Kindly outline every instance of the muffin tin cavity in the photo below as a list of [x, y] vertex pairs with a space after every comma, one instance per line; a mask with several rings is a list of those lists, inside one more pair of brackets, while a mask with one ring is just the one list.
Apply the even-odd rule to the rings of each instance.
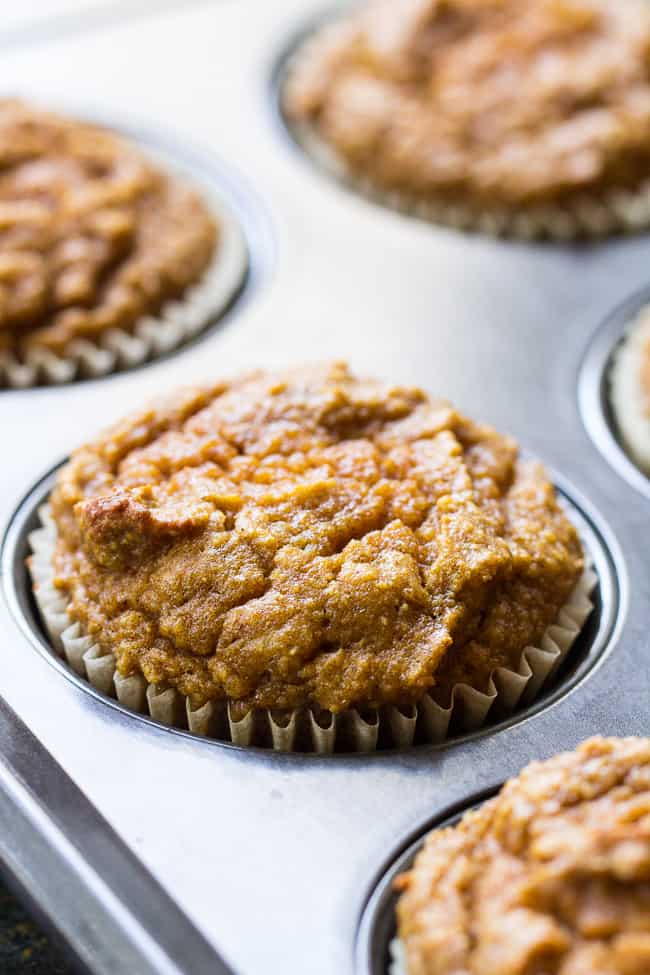
[[[647, 832], [649, 743], [645, 737], [596, 737], [544, 760], [533, 760], [499, 789], [489, 788], [441, 811], [407, 840], [366, 897], [357, 936], [357, 972], [366, 975], [407, 975], [406, 970], [446, 975], [461, 972], [597, 971], [625, 972], [621, 946], [647, 915], [647, 876], [640, 857], [623, 872], [620, 868], [621, 859], [630, 848], [641, 850]], [[608, 916], [608, 927], [584, 925], [583, 920], [596, 901], [600, 917]], [[629, 955], [645, 973], [643, 949]], [[549, 947], [554, 957], [550, 967], [535, 967], [535, 961], [549, 958]], [[526, 931], [525, 945], [512, 934], [521, 924]]]
[[486, 793], [468, 800], [461, 808], [452, 809], [419, 827], [415, 834], [392, 855], [375, 886], [371, 891], [362, 912], [357, 934], [355, 953], [355, 972], [359, 975], [405, 975], [399, 961], [399, 950], [396, 944], [396, 907], [399, 894], [394, 890], [394, 882], [398, 875], [410, 869], [430, 830], [457, 825], [463, 814], [495, 795], [496, 789]]
[[627, 451], [615, 417], [611, 399], [611, 384], [612, 370], [618, 353], [629, 331], [635, 327], [639, 314], [650, 302], [650, 287], [646, 287], [626, 300], [609, 315], [591, 340], [581, 368], [578, 391], [580, 408], [584, 425], [595, 444], [612, 467], [631, 485], [650, 499], [650, 479], [636, 464]]
[[[242, 738], [241, 716], [226, 714], [205, 733], [193, 712], [179, 713], [178, 702], [172, 702], [168, 692], [148, 692], [135, 711], [124, 703], [130, 700], [129, 693], [120, 694], [118, 701], [112, 672], [102, 684], [105, 660], [92, 651], [80, 653], [80, 660], [70, 665], [45, 631], [34, 597], [26, 561], [33, 550], [33, 534], [41, 525], [41, 512], [56, 478], [56, 470], [35, 487], [15, 513], [5, 539], [3, 553], [3, 575], [8, 601], [23, 631], [32, 645], [64, 676], [93, 697], [142, 721], [163, 727], [173, 733], [197, 737], [217, 745], [273, 748], [278, 751], [336, 753], [393, 751], [397, 747], [427, 746], [427, 739], [418, 720], [411, 735], [391, 738], [385, 735], [384, 728], [397, 722], [394, 714], [390, 723], [382, 713], [362, 714], [363, 736], [344, 727], [337, 732], [335, 739], [320, 734], [321, 746], [316, 748], [318, 733], [309, 737], [305, 729], [298, 729], [295, 736], [280, 715], [270, 712], [262, 728], [256, 715], [254, 735]], [[446, 739], [428, 747], [439, 748], [457, 741], [479, 736], [514, 724], [550, 705], [583, 680], [610, 646], [619, 614], [619, 579], [615, 561], [594, 516], [585, 512], [562, 487], [558, 489], [563, 505], [578, 530], [597, 581], [590, 595], [594, 607], [565, 659], [533, 700], [514, 710], [508, 711], [495, 699], [482, 726], [473, 729], [463, 725], [454, 712]], [[326, 733], [329, 720], [314, 718]], [[69, 621], [62, 621], [61, 630], [68, 626]], [[408, 715], [401, 715], [406, 723]]]
[[111, 328], [95, 337], [72, 339], [60, 353], [35, 346], [24, 354], [0, 350], [0, 390], [23, 389], [46, 385], [60, 385], [87, 379], [95, 379], [139, 367], [172, 354], [213, 329], [256, 282], [265, 261], [263, 244], [266, 236], [256, 205], [219, 161], [183, 146], [179, 147], [156, 133], [133, 130], [100, 118], [101, 124], [127, 137], [150, 159], [162, 169], [176, 176], [200, 193], [218, 225], [218, 242], [210, 264], [198, 279], [177, 299], [167, 301], [158, 313], [141, 318], [132, 329]]

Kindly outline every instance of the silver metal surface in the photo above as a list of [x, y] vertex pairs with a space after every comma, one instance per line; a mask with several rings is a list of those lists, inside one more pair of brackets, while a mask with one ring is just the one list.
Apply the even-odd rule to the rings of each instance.
[[108, 25], [123, 22], [127, 19], [152, 17], [167, 9], [192, 3], [216, 2], [216, 0], [31, 0], [28, 4], [4, 4], [0, 24], [0, 46], [11, 48], [17, 46], [36, 46], [63, 37], [77, 36], [104, 29]]
[[213, 950], [117, 836], [14, 713], [0, 699], [0, 739], [3, 743], [3, 755], [0, 759], [0, 858], [19, 888], [37, 908], [49, 903], [49, 925], [72, 949], [78, 964], [100, 973], [137, 972], [143, 975], [201, 975], [209, 970], [214, 975], [230, 975]]
[[[647, 733], [650, 680], [646, 651], [650, 593], [650, 554], [645, 543], [649, 503], [606, 462], [581, 423], [577, 393], [578, 371], [590, 337], [615, 305], [649, 282], [648, 236], [580, 247], [515, 244], [436, 229], [362, 201], [318, 172], [290, 146], [273, 110], [270, 81], [278, 52], [316, 5], [305, 0], [242, 0], [178, 8], [150, 18], [28, 48], [2, 52], [0, 89], [61, 106], [82, 103], [85, 115], [112, 118], [214, 151], [236, 173], [259, 220], [262, 252], [274, 251], [274, 267], [221, 328], [165, 361], [109, 379], [56, 389], [0, 393], [0, 435], [4, 459], [0, 481], [0, 527], [4, 528], [33, 484], [84, 438], [149, 396], [180, 383], [251, 368], [334, 356], [348, 358], [357, 371], [421, 385], [452, 400], [466, 412], [514, 434], [566, 480], [579, 504], [593, 512], [614, 564], [620, 608], [607, 654], [572, 691], [522, 723], [444, 748], [328, 760], [222, 748], [168, 732], [107, 707], [58, 674], [32, 646], [3, 599], [0, 603], [0, 694], [59, 764], [44, 763], [40, 779], [45, 811], [50, 787], [64, 771], [214, 947], [243, 975], [350, 975], [354, 970], [354, 946], [359, 914], [386, 855], [420, 824], [515, 773], [530, 759], [546, 757], [594, 733]], [[72, 805], [59, 822], [64, 834], [75, 835], [78, 814]], [[63, 908], [45, 891], [42, 904], [54, 915]]]

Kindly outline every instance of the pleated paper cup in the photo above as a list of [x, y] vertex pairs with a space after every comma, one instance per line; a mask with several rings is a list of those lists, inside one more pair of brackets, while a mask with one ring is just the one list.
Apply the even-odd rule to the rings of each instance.
[[610, 400], [619, 433], [626, 451], [640, 468], [650, 475], [650, 412], [648, 406], [650, 399], [650, 390], [644, 391], [642, 383], [642, 368], [650, 362], [650, 305], [646, 305], [639, 312], [628, 333], [615, 354], [610, 372]]
[[404, 946], [400, 939], [396, 937], [390, 942], [389, 949], [389, 959], [388, 975], [407, 975], [405, 951]]
[[548, 627], [539, 645], [524, 648], [517, 669], [497, 668], [492, 673], [485, 693], [461, 682], [452, 688], [449, 707], [443, 707], [428, 693], [416, 704], [404, 709], [393, 706], [363, 711], [354, 709], [338, 714], [306, 708], [288, 712], [262, 709], [245, 711], [235, 701], [209, 702], [197, 708], [173, 687], [151, 684], [140, 674], [123, 676], [117, 671], [115, 655], [101, 648], [70, 616], [68, 599], [54, 586], [53, 556], [58, 533], [47, 504], [38, 510], [42, 526], [28, 536], [32, 554], [28, 561], [36, 604], [54, 650], [67, 661], [69, 667], [101, 693], [117, 699], [126, 709], [148, 716], [164, 725], [185, 729], [193, 733], [242, 746], [268, 747], [281, 751], [323, 752], [373, 752], [379, 747], [407, 748], [417, 742], [438, 743], [446, 740], [452, 725], [467, 732], [481, 729], [494, 709], [507, 714], [530, 704], [553, 677], [570, 650], [593, 609], [591, 595], [598, 581], [592, 567], [586, 568], [554, 624]]
[[[353, 169], [335, 147], [324, 139], [314, 123], [292, 120], [285, 111], [285, 121], [295, 140], [302, 149], [322, 170], [360, 195], [397, 212], [413, 216], [430, 223], [459, 230], [522, 240], [548, 239], [558, 241], [568, 241], [583, 238], [597, 239], [616, 234], [637, 232], [650, 226], [650, 175], [634, 189], [613, 187], [600, 194], [584, 193], [571, 198], [561, 205], [545, 204], [534, 205], [481, 207], [460, 198], [451, 200], [445, 196], [427, 198], [400, 190], [388, 191]], [[280, 95], [281, 101], [289, 79], [307, 65], [327, 35], [328, 27], [304, 41], [288, 62]], [[329, 25], [329, 29], [337, 29], [335, 23]]]
[[22, 389], [43, 385], [60, 385], [86, 378], [98, 378], [143, 364], [175, 350], [192, 339], [217, 319], [228, 307], [243, 284], [248, 268], [248, 253], [244, 235], [235, 217], [223, 203], [207, 194], [201, 186], [200, 191], [217, 223], [218, 237], [212, 261], [196, 284], [190, 286], [180, 298], [166, 302], [158, 315], [142, 317], [131, 330], [113, 328], [91, 338], [79, 337], [70, 341], [61, 354], [37, 346], [29, 350], [22, 358], [11, 352], [0, 351], [0, 388]]

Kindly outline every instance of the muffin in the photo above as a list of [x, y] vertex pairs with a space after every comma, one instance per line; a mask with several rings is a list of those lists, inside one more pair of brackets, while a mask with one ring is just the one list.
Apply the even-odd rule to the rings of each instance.
[[617, 428], [626, 450], [641, 469], [650, 475], [650, 306], [645, 306], [639, 313], [629, 332], [615, 354], [610, 375], [610, 400]]
[[497, 797], [463, 817], [459, 825], [431, 832], [411, 871], [399, 877], [398, 919], [402, 961], [396, 970], [413, 975], [644, 975], [650, 970], [650, 739], [594, 739], [583, 743], [577, 750], [529, 766], [515, 779], [508, 782]]
[[442, 223], [525, 237], [598, 235], [645, 226], [650, 222], [650, 12], [644, 0], [613, 3], [605, 0], [369, 0], [336, 23], [327, 25], [304, 43], [289, 65], [283, 99], [285, 114], [304, 147], [340, 175], [388, 203]]
[[569, 648], [592, 606], [586, 596], [594, 575], [585, 571], [581, 543], [539, 464], [521, 460], [514, 441], [463, 417], [447, 404], [430, 400], [421, 390], [355, 378], [342, 363], [269, 374], [263, 372], [178, 393], [133, 415], [75, 453], [59, 474], [50, 502], [51, 522], [33, 536], [35, 592], [49, 626], [78, 670], [98, 669], [139, 689], [141, 709], [159, 693], [167, 695], [170, 721], [184, 720], [207, 734], [216, 723], [235, 740], [250, 743], [269, 729], [275, 743], [321, 748], [376, 746], [380, 732], [394, 743], [412, 742], [418, 721], [425, 739], [444, 737], [455, 703], [467, 727], [482, 723], [496, 696], [509, 708], [536, 691]]
[[[136, 146], [111, 131], [40, 110], [20, 101], [0, 101], [0, 385], [31, 385], [39, 379], [55, 381], [104, 372], [168, 348], [207, 323], [226, 290], [233, 289], [232, 272], [223, 262], [231, 263], [232, 233], [198, 192], [145, 156]], [[154, 320], [164, 312], [169, 313], [164, 324]], [[220, 280], [222, 268], [229, 280]]]

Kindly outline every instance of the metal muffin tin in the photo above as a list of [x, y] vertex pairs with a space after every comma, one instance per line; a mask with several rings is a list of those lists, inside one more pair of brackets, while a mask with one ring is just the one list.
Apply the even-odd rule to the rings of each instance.
[[[589, 343], [610, 311], [650, 282], [648, 235], [585, 246], [513, 243], [438, 229], [374, 205], [345, 190], [300, 157], [278, 120], [274, 102], [277, 65], [291, 38], [320, 11], [312, 0], [243, 0], [235, 3], [133, 5], [123, 22], [85, 15], [72, 33], [39, 28], [38, 43], [3, 50], [0, 89], [92, 117], [161, 133], [176, 146], [201, 145], [200, 159], [224, 158], [257, 276], [222, 327], [149, 367], [67, 387], [0, 393], [0, 528], [6, 532], [2, 566], [0, 704], [0, 858], [22, 891], [44, 913], [91, 972], [351, 975], [364, 971], [362, 911], [381, 875], [410, 836], [512, 776], [531, 759], [545, 758], [593, 734], [648, 734], [650, 561], [646, 539], [650, 503], [599, 452], [582, 422], [577, 380]], [[594, 531], [601, 575], [598, 640], [586, 665], [524, 717], [445, 745], [372, 755], [316, 757], [237, 749], [194, 739], [122, 713], [53, 670], [30, 620], [30, 605], [20, 562], [25, 529], [33, 510], [33, 488], [70, 450], [119, 415], [172, 386], [251, 368], [333, 357], [347, 358], [357, 372], [423, 385], [475, 417], [514, 434], [529, 452], [544, 459]], [[583, 412], [589, 417], [595, 402], [582, 395]]]

